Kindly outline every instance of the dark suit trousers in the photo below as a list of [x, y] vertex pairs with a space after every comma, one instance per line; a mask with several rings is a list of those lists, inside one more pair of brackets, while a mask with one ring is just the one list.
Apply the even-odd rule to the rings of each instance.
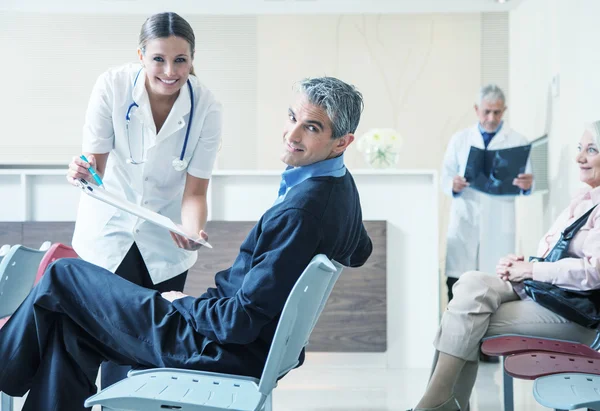
[[[170, 279], [157, 284], [153, 284], [147, 268], [135, 241], [115, 272], [119, 276], [135, 284], [154, 290], [161, 292], [172, 291], [183, 291], [187, 275], [186, 271]], [[128, 366], [121, 366], [112, 362], [104, 362], [101, 367], [101, 388], [103, 389], [127, 377], [127, 373], [132, 369]], [[104, 406], [102, 410], [107, 410]]]
[[41, 280], [0, 332], [0, 390], [12, 396], [21, 396], [30, 390], [23, 411], [84, 411], [84, 400], [96, 392], [95, 382], [99, 366], [104, 361], [141, 368], [170, 367], [242, 374], [245, 367], [239, 354], [234, 355], [224, 346], [215, 343], [195, 331], [159, 292], [138, 286], [103, 269], [78, 259], [62, 259], [51, 265]]

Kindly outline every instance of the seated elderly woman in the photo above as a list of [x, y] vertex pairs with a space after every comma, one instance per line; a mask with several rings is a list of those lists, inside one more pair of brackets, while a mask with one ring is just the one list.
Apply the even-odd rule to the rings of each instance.
[[[530, 335], [549, 338], [574, 340], [587, 344], [593, 343], [596, 331], [569, 321], [531, 300], [524, 291], [522, 282], [528, 278], [571, 289], [587, 290], [600, 288], [600, 206], [590, 212], [585, 223], [575, 234], [568, 247], [568, 257], [552, 262], [528, 262], [521, 256], [509, 255], [499, 261], [496, 273], [469, 272], [462, 275], [453, 288], [454, 296], [443, 316], [434, 344], [436, 351], [432, 373], [426, 392], [414, 410], [458, 411], [468, 409], [469, 398], [476, 379], [480, 344], [483, 337], [509, 333]], [[595, 122], [587, 128], [580, 140], [576, 161], [580, 170], [580, 180], [589, 186], [575, 197], [540, 241], [537, 256], [546, 257], [561, 236], [561, 232], [571, 225], [600, 202], [600, 122]]]

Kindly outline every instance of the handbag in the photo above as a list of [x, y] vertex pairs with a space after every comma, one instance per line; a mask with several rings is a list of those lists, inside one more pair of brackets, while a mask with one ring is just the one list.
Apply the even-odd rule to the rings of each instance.
[[[549, 283], [528, 279], [523, 281], [525, 291], [535, 302], [568, 320], [588, 328], [595, 329], [600, 325], [600, 290], [589, 290], [585, 291], [565, 289]], [[561, 237], [546, 257], [530, 257], [529, 261], [552, 262], [571, 256], [568, 252], [570, 242], [574, 236], [587, 221], [589, 216], [596, 206], [593, 206], [584, 214], [561, 233]]]

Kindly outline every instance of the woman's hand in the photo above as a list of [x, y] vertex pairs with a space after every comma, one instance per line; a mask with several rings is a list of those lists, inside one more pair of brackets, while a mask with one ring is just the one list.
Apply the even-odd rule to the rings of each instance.
[[88, 169], [90, 166], [96, 169], [96, 157], [92, 154], [90, 154], [85, 157], [89, 160], [89, 163], [76, 156], [74, 157], [68, 167], [67, 175], [66, 177], [68, 182], [74, 186], [78, 186], [78, 182], [82, 179], [90, 182], [94, 181], [94, 180]]
[[[193, 251], [197, 250], [202, 247], [202, 244], [180, 235], [173, 232], [170, 232], [172, 239], [176, 243], [178, 247], [186, 250]], [[202, 229], [198, 235], [198, 236], [204, 240], [208, 241], [208, 235]]]
[[524, 261], [524, 256], [519, 256], [512, 254], [500, 259], [496, 267], [496, 274], [502, 279], [506, 281], [517, 282], [521, 282], [524, 280], [533, 278], [533, 263]]
[[514, 262], [520, 261], [524, 261], [524, 256], [520, 255], [512, 254], [508, 254], [508, 255], [500, 259], [497, 265], [498, 266], [502, 265], [508, 267]]
[[507, 271], [509, 267], [511, 267], [513, 263], [520, 261], [524, 261], [524, 256], [517, 255], [513, 254], [510, 254], [505, 257], [501, 258], [497, 264], [496, 269], [497, 274], [502, 278], [503, 276], [507, 275]]

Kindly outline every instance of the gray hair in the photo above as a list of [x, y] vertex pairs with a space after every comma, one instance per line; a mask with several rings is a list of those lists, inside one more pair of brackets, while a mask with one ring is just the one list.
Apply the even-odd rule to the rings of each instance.
[[332, 123], [332, 139], [337, 139], [347, 134], [355, 132], [358, 126], [361, 114], [364, 106], [362, 94], [353, 86], [333, 77], [321, 77], [317, 78], [307, 78], [296, 84], [295, 90], [303, 93], [311, 104], [315, 105], [323, 109], [327, 114]]
[[479, 92], [477, 96], [476, 103], [479, 107], [482, 103], [484, 99], [491, 102], [500, 100], [504, 105], [506, 101], [504, 93], [496, 84], [489, 84], [482, 87]]
[[587, 130], [591, 133], [594, 138], [595, 142], [598, 147], [600, 147], [600, 121], [593, 121], [595, 122], [587, 123], [586, 126], [586, 130]]

